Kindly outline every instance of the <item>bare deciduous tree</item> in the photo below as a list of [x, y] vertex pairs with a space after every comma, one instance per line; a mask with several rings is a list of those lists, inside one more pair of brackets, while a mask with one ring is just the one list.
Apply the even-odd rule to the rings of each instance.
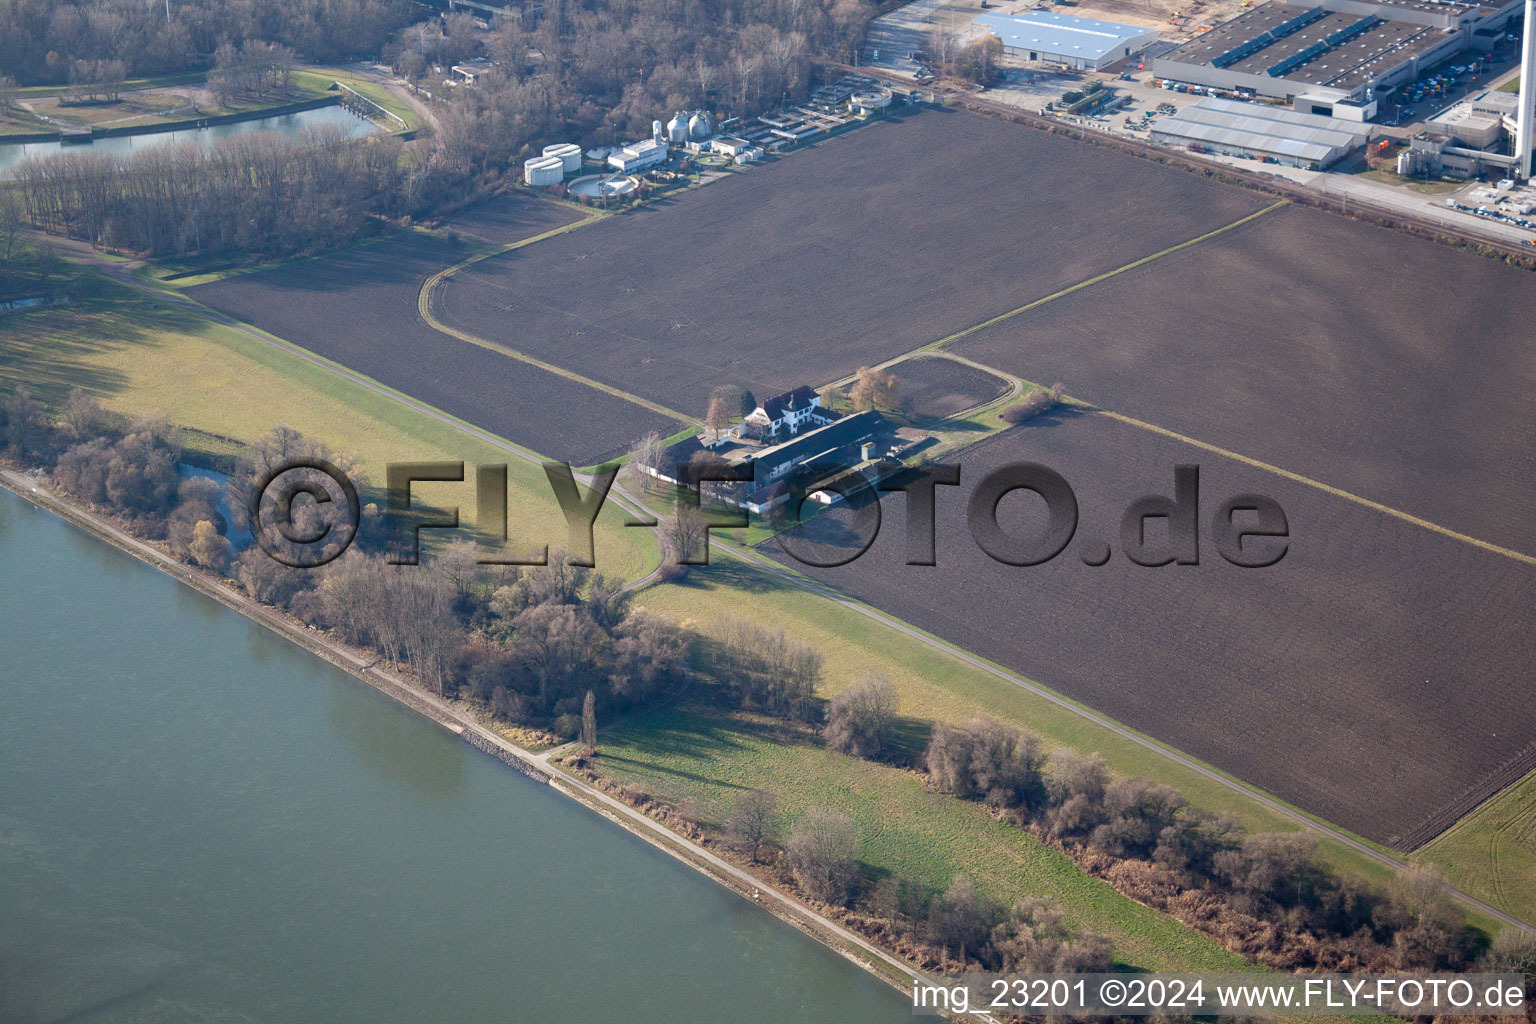
[[858, 877], [859, 842], [853, 822], [847, 815], [823, 809], [812, 809], [796, 821], [785, 846], [788, 861], [796, 879], [803, 889], [817, 899], [834, 904], [844, 904], [851, 896]]
[[764, 790], [754, 789], [738, 798], [726, 823], [727, 832], [748, 851], [751, 860], [755, 863], [759, 862], [762, 846], [776, 835], [775, 815], [778, 801], [774, 795]]

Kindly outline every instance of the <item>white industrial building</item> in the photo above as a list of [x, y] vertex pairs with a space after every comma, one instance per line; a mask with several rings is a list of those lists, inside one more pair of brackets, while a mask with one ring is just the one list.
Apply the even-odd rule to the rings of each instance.
[[1197, 151], [1271, 161], [1290, 166], [1320, 171], [1368, 143], [1372, 132], [1371, 126], [1285, 108], [1207, 97], [1195, 105], [1183, 108], [1176, 114], [1157, 120], [1151, 131], [1152, 142], [1180, 146]]
[[1060, 64], [1075, 70], [1101, 70], [1118, 61], [1134, 56], [1157, 40], [1156, 32], [1147, 28], [1047, 12], [1029, 12], [1015, 15], [985, 14], [974, 18], [972, 24], [1001, 39], [1005, 55], [1023, 60]]
[[667, 159], [668, 148], [666, 143], [657, 139], [648, 139], [627, 144], [607, 157], [608, 165], [623, 173], [634, 173], [644, 171], [661, 164]]

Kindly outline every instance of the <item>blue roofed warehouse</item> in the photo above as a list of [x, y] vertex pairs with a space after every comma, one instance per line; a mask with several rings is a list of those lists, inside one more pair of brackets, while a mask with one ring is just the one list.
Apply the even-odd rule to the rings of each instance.
[[972, 24], [998, 37], [1007, 56], [1024, 60], [1060, 64], [1075, 70], [1101, 70], [1116, 62], [1136, 55], [1158, 39], [1153, 29], [1048, 12], [1032, 12], [1014, 15], [984, 14], [974, 18]]

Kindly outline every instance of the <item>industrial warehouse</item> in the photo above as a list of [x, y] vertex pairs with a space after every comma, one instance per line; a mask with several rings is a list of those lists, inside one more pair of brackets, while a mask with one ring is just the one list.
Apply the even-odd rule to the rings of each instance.
[[1138, 54], [1157, 40], [1157, 33], [1146, 28], [1046, 12], [1031, 12], [1019, 15], [986, 14], [975, 17], [972, 24], [1000, 38], [1005, 55], [1023, 60], [1059, 64], [1073, 70], [1100, 71], [1112, 64]]
[[1151, 132], [1151, 139], [1159, 143], [1184, 146], [1193, 150], [1254, 159], [1313, 170], [1324, 169], [1368, 143], [1371, 135], [1371, 127], [1329, 117], [1251, 103], [1207, 97], [1195, 105], [1182, 109], [1175, 115], [1160, 119]]
[[1375, 116], [1378, 96], [1419, 76], [1423, 71], [1468, 48], [1491, 46], [1521, 7], [1520, 0], [1501, 0], [1483, 6], [1446, 0], [1325, 0], [1313, 6], [1269, 0], [1154, 60], [1153, 72], [1162, 79], [1283, 99], [1303, 111], [1361, 122]]

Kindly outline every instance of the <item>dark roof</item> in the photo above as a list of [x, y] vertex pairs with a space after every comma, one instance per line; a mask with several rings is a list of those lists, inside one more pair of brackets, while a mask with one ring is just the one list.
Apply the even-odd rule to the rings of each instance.
[[788, 462], [799, 462], [844, 447], [861, 442], [885, 429], [886, 423], [878, 412], [869, 410], [844, 417], [826, 425], [804, 432], [785, 442], [760, 451], [753, 461], [769, 468]]
[[691, 435], [663, 449], [658, 464], [658, 468], [669, 472], [679, 465], [687, 463], [705, 450], [697, 435]]
[[801, 409], [813, 404], [817, 397], [813, 389], [804, 384], [789, 391], [771, 398], [761, 403], [761, 407], [771, 422], [780, 419], [785, 412]]

